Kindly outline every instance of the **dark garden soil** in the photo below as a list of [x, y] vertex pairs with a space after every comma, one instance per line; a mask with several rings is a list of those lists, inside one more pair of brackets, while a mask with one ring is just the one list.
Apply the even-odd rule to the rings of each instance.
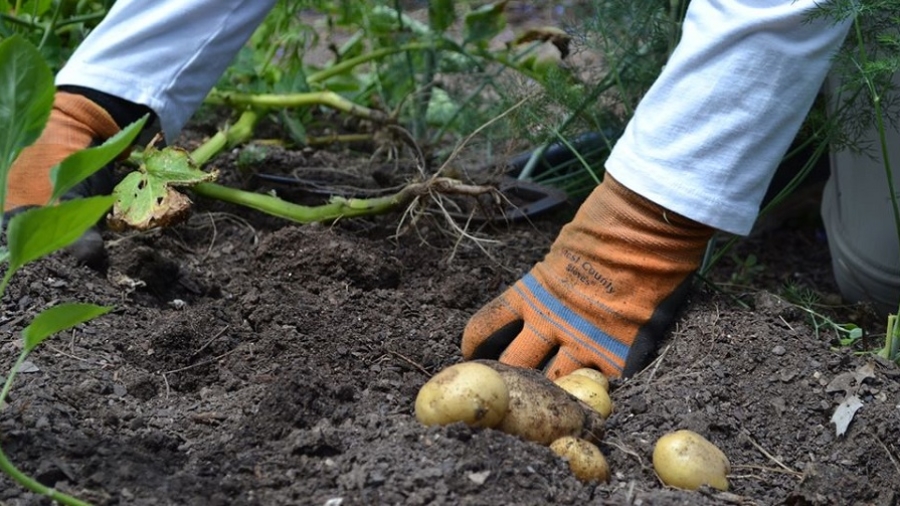
[[[105, 231], [109, 262], [89, 269], [62, 252], [18, 272], [2, 301], [0, 323], [0, 374], [13, 364], [21, 348], [20, 332], [36, 312], [62, 301], [83, 301], [115, 306], [112, 313], [48, 341], [28, 358], [0, 415], [0, 445], [13, 462], [42, 482], [97, 504], [171, 505], [218, 504], [340, 506], [380, 504], [414, 505], [675, 504], [894, 505], [900, 493], [900, 370], [872, 356], [837, 347], [833, 332], [815, 332], [806, 313], [776, 296], [789, 281], [834, 300], [827, 247], [813, 219], [768, 220], [765, 231], [738, 245], [735, 259], [756, 255], [755, 265], [726, 258], [712, 274], [721, 291], [700, 282], [653, 364], [633, 379], [613, 384], [614, 411], [601, 445], [613, 472], [609, 484], [584, 484], [572, 476], [566, 464], [546, 448], [494, 431], [455, 426], [426, 429], [412, 415], [417, 389], [434, 373], [460, 360], [459, 337], [469, 316], [528, 270], [544, 254], [572, 208], [527, 222], [481, 226], [476, 233], [491, 243], [457, 239], [440, 214], [425, 215], [413, 224], [398, 213], [321, 225], [296, 225], [230, 206], [199, 199], [190, 221], [166, 230], [125, 236]], [[681, 428], [696, 430], [720, 447], [731, 459], [730, 491], [679, 491], [662, 486], [651, 467], [652, 444], [664, 433]], [[361, 146], [361, 154], [271, 149], [265, 159], [250, 157], [252, 168], [331, 185], [379, 187], [403, 182], [390, 165], [369, 162], [372, 146]], [[48, 504], [0, 475], [0, 506]], [[863, 402], [844, 435], [837, 437], [831, 417], [843, 399], [854, 394]], [[881, 333], [884, 324], [862, 308], [825, 313]], [[237, 154], [215, 160], [230, 185], [258, 186], [241, 180]], [[321, 196], [278, 187], [282, 196], [310, 204]], [[858, 350], [877, 348], [879, 337], [860, 342]]]
[[[442, 218], [425, 218], [396, 238], [399, 214], [320, 225], [294, 225], [202, 200], [189, 222], [167, 230], [135, 235], [106, 234], [110, 260], [106, 269], [85, 268], [63, 253], [44, 260], [18, 274], [3, 301], [0, 363], [11, 366], [20, 348], [19, 332], [35, 312], [59, 301], [87, 301], [115, 306], [114, 312], [54, 339], [32, 355], [0, 416], [0, 443], [11, 459], [42, 482], [100, 504], [302, 504], [307, 505], [424, 504], [896, 504], [900, 473], [900, 371], [871, 357], [835, 349], [831, 335], [816, 336], [803, 312], [770, 294], [789, 279], [826, 294], [835, 292], [828, 275], [827, 248], [812, 227], [777, 227], [739, 248], [739, 254], [756, 253], [763, 268], [746, 277], [742, 306], [733, 297], [699, 286], [662, 349], [661, 358], [636, 378], [614, 385], [615, 410], [602, 445], [614, 474], [608, 484], [581, 484], [549, 449], [494, 431], [455, 426], [425, 429], [413, 417], [413, 401], [419, 387], [437, 370], [461, 360], [457, 342], [468, 317], [541, 258], [570, 210], [529, 223], [481, 229], [481, 235], [499, 242], [482, 246], [448, 235]], [[731, 491], [679, 492], [661, 485], [651, 467], [652, 444], [660, 435], [678, 428], [694, 429], [722, 448], [732, 461]], [[265, 166], [320, 173], [367, 163], [349, 154], [273, 152]], [[830, 419], [844, 396], [856, 394], [863, 403], [844, 436], [837, 437]], [[47, 503], [1, 477], [0, 505]], [[727, 282], [735, 267], [725, 262], [715, 275]], [[228, 172], [233, 156], [217, 164]]]

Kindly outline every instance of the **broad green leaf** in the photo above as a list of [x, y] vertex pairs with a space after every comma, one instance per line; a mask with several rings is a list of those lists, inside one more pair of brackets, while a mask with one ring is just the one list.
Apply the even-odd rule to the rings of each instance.
[[429, 0], [428, 5], [429, 23], [431, 27], [435, 32], [442, 33], [454, 23], [456, 19], [455, 2], [452, 0]]
[[434, 33], [428, 25], [406, 14], [389, 7], [382, 5], [373, 6], [368, 16], [371, 28], [377, 33], [396, 37], [398, 30], [402, 29], [418, 36], [429, 36]]
[[55, 201], [80, 182], [115, 159], [120, 154], [125, 151], [139, 134], [147, 120], [149, 116], [145, 116], [139, 120], [133, 123], [99, 146], [78, 151], [65, 159], [59, 164], [51, 169], [50, 175], [54, 189], [51, 201]]
[[466, 14], [464, 20], [464, 37], [465, 43], [485, 43], [500, 33], [506, 27], [506, 18], [503, 12], [508, 1], [504, 0], [500, 2], [485, 5]]
[[48, 11], [51, 5], [51, 0], [26, 0], [22, 5], [20, 11], [16, 14], [21, 15], [27, 15], [36, 17], [40, 17]]
[[111, 311], [113, 307], [82, 303], [65, 303], [47, 309], [38, 314], [22, 332], [26, 352], [29, 353], [45, 340], [55, 334], [96, 318]]
[[444, 125], [451, 121], [456, 115], [459, 109], [458, 105], [443, 88], [434, 87], [432, 90], [426, 113], [426, 120], [429, 124], [436, 125]]
[[59, 250], [73, 243], [102, 217], [115, 200], [110, 196], [100, 196], [62, 202], [58, 205], [30, 209], [11, 218], [8, 225], [7, 238], [10, 260], [9, 274], [27, 263]]
[[6, 180], [9, 168], [22, 149], [33, 143], [43, 130], [49, 116], [52, 105], [54, 92], [53, 77], [50, 70], [35, 47], [19, 36], [15, 35], [0, 42], [0, 191], [5, 195]]
[[116, 199], [112, 215], [109, 220], [110, 226], [117, 229], [135, 228], [141, 230], [164, 226], [180, 221], [189, 212], [190, 202], [185, 196], [173, 188], [177, 186], [191, 186], [199, 183], [212, 181], [217, 178], [217, 172], [208, 173], [200, 170], [187, 152], [177, 148], [170, 147], [160, 150], [150, 148], [145, 151], [143, 162], [138, 171], [128, 174], [122, 182], [117, 185], [113, 192]]

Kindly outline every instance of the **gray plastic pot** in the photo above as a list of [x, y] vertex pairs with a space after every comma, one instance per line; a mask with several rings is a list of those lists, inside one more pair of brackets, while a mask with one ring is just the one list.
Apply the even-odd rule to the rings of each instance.
[[[900, 249], [892, 210], [891, 193], [878, 147], [878, 156], [874, 158], [870, 154], [856, 154], [849, 151], [833, 152], [831, 156], [832, 173], [823, 193], [822, 214], [828, 239], [835, 278], [844, 298], [850, 302], [869, 301], [883, 315], [897, 312], [900, 301]], [[889, 131], [887, 143], [895, 187], [894, 192], [900, 195], [900, 131]], [[873, 146], [880, 146], [877, 131], [873, 128], [866, 139]]]

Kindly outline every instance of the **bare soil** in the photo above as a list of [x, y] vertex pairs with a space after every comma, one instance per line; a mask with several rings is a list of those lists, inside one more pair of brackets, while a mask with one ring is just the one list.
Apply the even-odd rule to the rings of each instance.
[[[614, 474], [609, 484], [582, 484], [549, 449], [491, 430], [422, 427], [412, 415], [417, 389], [435, 372], [460, 360], [459, 337], [468, 317], [539, 260], [573, 208], [527, 223], [483, 227], [479, 233], [498, 242], [479, 246], [446, 233], [443, 218], [426, 216], [397, 237], [398, 214], [319, 225], [295, 225], [201, 199], [192, 220], [175, 228], [138, 235], [106, 234], [109, 264], [94, 270], [61, 253], [37, 263], [18, 274], [4, 299], [0, 363], [11, 366], [20, 348], [19, 332], [35, 312], [59, 301], [81, 300], [116, 306], [110, 314], [52, 340], [33, 354], [0, 415], [0, 443], [11, 459], [42, 482], [100, 504], [307, 504], [311, 505], [424, 504], [896, 504], [900, 464], [900, 370], [873, 357], [834, 347], [834, 335], [814, 332], [805, 313], [773, 295], [788, 279], [824, 294], [833, 293], [827, 249], [815, 226], [778, 226], [738, 247], [739, 258], [755, 252], [762, 268], [743, 275], [729, 259], [713, 275], [729, 289], [724, 294], [700, 283], [653, 365], [635, 378], [614, 384], [615, 411], [602, 446]], [[651, 468], [652, 445], [660, 435], [679, 427], [698, 431], [719, 446], [732, 459], [731, 491], [681, 492], [661, 485]], [[262, 163], [270, 171], [332, 175], [352, 167], [371, 167], [365, 154], [273, 150]], [[830, 418], [845, 395], [857, 394], [863, 403], [844, 436], [837, 437]], [[0, 476], [0, 504], [14, 506], [47, 503]], [[846, 316], [877, 330], [877, 323], [855, 309]], [[218, 167], [234, 175], [234, 154], [219, 159]]]
[[[31, 355], [0, 415], [0, 445], [12, 461], [44, 483], [100, 505], [487, 505], [603, 504], [704, 505], [895, 505], [900, 473], [900, 369], [861, 351], [877, 348], [879, 337], [869, 337], [851, 349], [838, 347], [833, 331], [813, 328], [808, 313], [778, 297], [787, 282], [811, 289], [828, 301], [836, 299], [827, 247], [815, 218], [815, 194], [792, 218], [766, 219], [765, 230], [740, 244], [711, 274], [716, 287], [700, 281], [653, 364], [634, 378], [613, 384], [614, 411], [601, 446], [613, 471], [609, 484], [582, 484], [549, 449], [491, 430], [475, 430], [459, 425], [427, 429], [414, 420], [413, 402], [419, 387], [434, 373], [460, 360], [459, 339], [467, 318], [541, 259], [575, 205], [528, 222], [480, 224], [477, 235], [493, 243], [457, 240], [440, 214], [426, 214], [412, 225], [398, 213], [325, 225], [297, 225], [201, 198], [189, 222], [166, 230], [128, 236], [105, 232], [109, 264], [89, 269], [62, 252], [19, 272], [2, 301], [0, 325], [0, 372], [12, 365], [21, 348], [19, 332], [38, 311], [61, 301], [84, 301], [115, 306], [114, 312], [51, 340]], [[369, 159], [376, 147], [363, 145], [356, 151], [270, 149], [250, 170], [300, 177], [335, 190], [347, 187], [378, 188], [402, 183], [409, 174]], [[652, 444], [666, 432], [682, 428], [696, 430], [720, 447], [732, 461], [731, 491], [680, 491], [662, 486], [651, 467]], [[882, 322], [862, 307], [818, 308], [839, 322], [853, 321], [872, 333], [883, 332]], [[214, 161], [230, 184], [265, 190], [246, 178], [248, 167], [232, 152]], [[0, 506], [19, 506], [50, 503], [0, 476]], [[837, 436], [831, 417], [844, 398], [853, 395], [863, 402], [844, 435]], [[301, 203], [321, 202], [321, 186], [303, 189], [276, 187], [282, 196]], [[189, 145], [210, 130], [196, 127], [182, 142]], [[526, 8], [519, 23], [535, 18]]]

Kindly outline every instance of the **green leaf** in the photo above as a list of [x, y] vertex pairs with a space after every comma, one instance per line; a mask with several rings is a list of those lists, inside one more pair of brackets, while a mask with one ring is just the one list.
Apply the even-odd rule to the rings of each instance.
[[483, 6], [466, 14], [464, 20], [464, 39], [466, 44], [471, 43], [485, 43], [500, 33], [506, 27], [506, 19], [504, 15], [504, 10], [508, 0], [503, 1]]
[[174, 190], [174, 186], [191, 186], [199, 183], [212, 181], [217, 178], [217, 172], [206, 173], [198, 168], [188, 152], [177, 148], [170, 147], [160, 150], [150, 148], [145, 151], [143, 163], [138, 171], [130, 173], [116, 187], [113, 192], [116, 199], [112, 215], [109, 224], [116, 229], [133, 228], [143, 230], [171, 224], [180, 220], [189, 212], [190, 202], [184, 195]]
[[22, 332], [26, 352], [29, 353], [45, 340], [55, 334], [96, 318], [111, 311], [113, 307], [82, 303], [66, 303], [49, 308], [38, 314]]
[[80, 182], [109, 163], [126, 150], [140, 133], [149, 116], [145, 115], [144, 117], [133, 123], [99, 146], [82, 150], [71, 155], [52, 168], [50, 175], [54, 189], [51, 201], [55, 201]]
[[8, 225], [7, 238], [10, 259], [10, 265], [7, 276], [27, 263], [52, 253], [73, 243], [102, 217], [115, 200], [111, 196], [101, 196], [67, 201], [57, 205], [30, 209], [11, 218]]
[[456, 19], [455, 2], [452, 0], [429, 0], [428, 5], [429, 23], [431, 27], [435, 32], [442, 33], [454, 23]]
[[432, 91], [426, 112], [426, 121], [432, 125], [445, 125], [458, 114], [459, 106], [445, 90], [436, 86]]
[[26, 0], [22, 5], [20, 11], [16, 14], [21, 15], [27, 15], [36, 17], [40, 17], [48, 11], [51, 5], [51, 0]]
[[33, 143], [42, 132], [51, 111], [54, 93], [53, 76], [37, 49], [17, 34], [0, 42], [0, 193], [5, 196], [8, 171], [13, 162], [23, 148]]

